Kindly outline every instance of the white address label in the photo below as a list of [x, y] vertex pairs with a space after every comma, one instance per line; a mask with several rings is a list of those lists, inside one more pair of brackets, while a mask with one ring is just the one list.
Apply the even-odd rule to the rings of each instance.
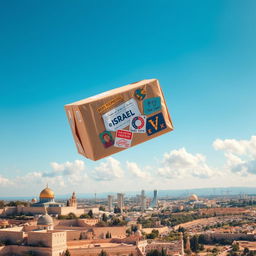
[[130, 122], [130, 121], [133, 117], [141, 115], [136, 101], [132, 98], [124, 103], [104, 114], [102, 117], [107, 131], [116, 131], [119, 129], [125, 128], [125, 127], [129, 126]]

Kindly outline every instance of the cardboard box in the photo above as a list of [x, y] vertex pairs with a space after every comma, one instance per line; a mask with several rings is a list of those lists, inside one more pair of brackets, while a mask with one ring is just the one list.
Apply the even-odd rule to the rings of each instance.
[[121, 151], [125, 149], [159, 136], [173, 130], [173, 126], [159, 82], [155, 79], [149, 79], [130, 84], [80, 101], [65, 105], [65, 108], [75, 142], [79, 153], [88, 158], [93, 160], [97, 160]]

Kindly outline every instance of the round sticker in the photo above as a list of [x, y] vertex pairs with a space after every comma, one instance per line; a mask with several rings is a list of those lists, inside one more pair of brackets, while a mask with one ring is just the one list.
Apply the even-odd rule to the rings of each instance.
[[140, 129], [144, 126], [145, 122], [143, 118], [140, 116], [135, 117], [132, 121], [132, 125], [134, 129]]

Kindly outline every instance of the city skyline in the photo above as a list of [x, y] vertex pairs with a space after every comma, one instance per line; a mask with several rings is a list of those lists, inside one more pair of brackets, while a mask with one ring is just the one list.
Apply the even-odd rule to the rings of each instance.
[[[195, 3], [170, 1], [132, 3], [128, 4], [117, 2], [108, 5], [102, 1], [100, 9], [92, 3], [80, 1], [74, 4], [54, 1], [49, 9], [48, 4], [31, 2], [14, 4], [5, 2], [0, 10], [0, 21], [4, 26], [0, 33], [0, 85], [1, 89], [0, 100], [1, 125], [0, 130], [0, 195], [4, 197], [17, 195], [24, 196], [33, 195], [38, 189], [48, 183], [56, 188], [56, 194], [76, 192], [81, 193], [121, 192], [146, 190], [188, 189], [208, 187], [254, 187], [256, 180], [256, 117], [253, 112], [256, 107], [255, 94], [256, 43], [255, 28], [256, 20], [254, 12], [256, 5], [255, 1], [205, 1], [199, 0]], [[65, 104], [146, 78], [156, 78], [160, 81], [174, 125], [174, 131], [108, 158], [94, 162], [84, 158], [77, 153], [63, 108]]]

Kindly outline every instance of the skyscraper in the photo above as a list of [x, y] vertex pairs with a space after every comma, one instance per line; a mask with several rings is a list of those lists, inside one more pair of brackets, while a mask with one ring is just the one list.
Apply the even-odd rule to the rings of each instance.
[[111, 212], [113, 211], [113, 196], [112, 195], [108, 195], [108, 211]]
[[117, 193], [117, 204], [120, 209], [121, 213], [123, 212], [124, 202], [124, 194], [122, 193]]
[[153, 199], [150, 204], [150, 207], [153, 208], [157, 207], [158, 202], [156, 201], [158, 201], [157, 198], [157, 190], [154, 190], [154, 195]]
[[146, 207], [146, 200], [145, 191], [143, 190], [142, 189], [140, 199], [141, 207], [141, 211], [145, 211]]

